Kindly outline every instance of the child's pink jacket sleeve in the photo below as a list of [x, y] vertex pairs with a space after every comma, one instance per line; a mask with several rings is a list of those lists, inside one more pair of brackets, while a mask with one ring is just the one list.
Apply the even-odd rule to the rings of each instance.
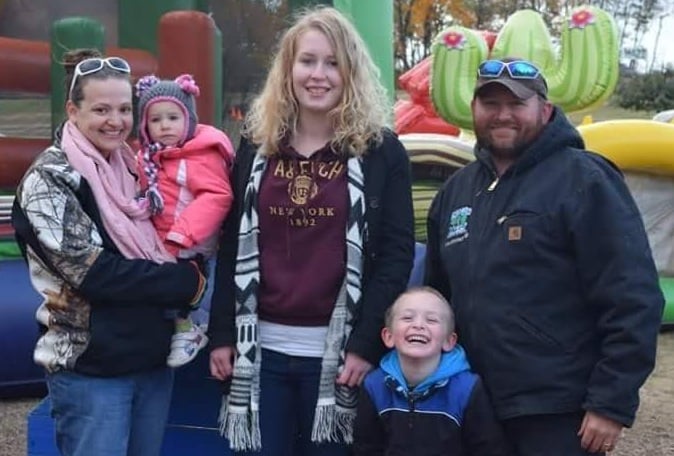
[[234, 153], [231, 143], [227, 137], [223, 135], [226, 141], [191, 156], [187, 161], [186, 186], [194, 198], [182, 211], [166, 235], [166, 240], [177, 244], [186, 249], [202, 243], [217, 234], [232, 205], [233, 195], [230, 179], [230, 174]]

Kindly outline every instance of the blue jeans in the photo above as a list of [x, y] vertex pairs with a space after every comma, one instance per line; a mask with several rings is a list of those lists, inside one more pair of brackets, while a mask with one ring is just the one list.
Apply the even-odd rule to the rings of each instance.
[[57, 446], [63, 456], [159, 456], [170, 405], [173, 380], [173, 371], [167, 368], [161, 368], [152, 371], [109, 378], [87, 376], [68, 371], [62, 371], [47, 375], [47, 382], [51, 403], [51, 414], [54, 420]]
[[316, 444], [311, 441], [311, 433], [318, 394], [318, 389], [321, 365], [321, 358], [315, 358], [290, 356], [269, 350], [262, 349], [262, 355], [260, 381], [260, 428], [262, 440], [262, 450], [258, 452], [250, 452], [236, 453], [241, 456], [345, 456], [349, 454], [348, 445], [334, 443]]

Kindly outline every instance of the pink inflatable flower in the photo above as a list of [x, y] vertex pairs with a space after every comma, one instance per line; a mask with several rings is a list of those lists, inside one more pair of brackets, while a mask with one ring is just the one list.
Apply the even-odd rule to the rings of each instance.
[[588, 9], [582, 8], [574, 11], [569, 21], [569, 29], [577, 28], [582, 29], [586, 27], [587, 25], [594, 24], [595, 20], [594, 14]]
[[462, 33], [451, 31], [444, 35], [443, 40], [445, 46], [449, 49], [462, 49], [466, 41], [465, 37]]

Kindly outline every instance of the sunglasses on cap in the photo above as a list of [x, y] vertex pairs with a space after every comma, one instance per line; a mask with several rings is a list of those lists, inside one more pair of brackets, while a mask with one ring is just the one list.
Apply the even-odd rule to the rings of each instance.
[[84, 76], [96, 73], [102, 70], [106, 66], [116, 71], [127, 74], [131, 73], [130, 67], [127, 61], [119, 57], [110, 57], [106, 58], [90, 58], [80, 61], [75, 67], [69, 91], [69, 98], [72, 98], [72, 92], [75, 86], [78, 77]]
[[487, 60], [478, 66], [478, 76], [481, 78], [491, 79], [500, 77], [504, 70], [506, 70], [512, 79], [535, 79], [541, 74], [539, 69], [532, 64], [526, 61], [520, 60], [505, 62], [498, 60]]

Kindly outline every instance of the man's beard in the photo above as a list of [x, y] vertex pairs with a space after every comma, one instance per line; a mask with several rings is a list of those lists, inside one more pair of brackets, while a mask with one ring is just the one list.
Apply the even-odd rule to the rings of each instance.
[[476, 133], [477, 142], [479, 146], [485, 149], [495, 158], [499, 160], [509, 161], [513, 161], [519, 158], [538, 136], [543, 128], [543, 122], [538, 122], [529, 129], [518, 129], [518, 135], [515, 139], [513, 144], [509, 147], [498, 147], [492, 140], [489, 133], [492, 129], [500, 127], [507, 127], [510, 125], [489, 125], [487, 133], [479, 134]]
[[519, 158], [530, 143], [531, 142], [523, 141], [518, 139], [511, 147], [504, 148], [495, 146], [492, 140], [490, 139], [489, 134], [478, 134], [476, 136], [478, 145], [482, 148], [486, 150], [497, 159], [506, 160], [513, 160]]
[[518, 142], [511, 147], [507, 148], [500, 148], [496, 147], [488, 141], [484, 147], [489, 151], [491, 155], [498, 159], [503, 160], [515, 160], [519, 158], [530, 143]]

